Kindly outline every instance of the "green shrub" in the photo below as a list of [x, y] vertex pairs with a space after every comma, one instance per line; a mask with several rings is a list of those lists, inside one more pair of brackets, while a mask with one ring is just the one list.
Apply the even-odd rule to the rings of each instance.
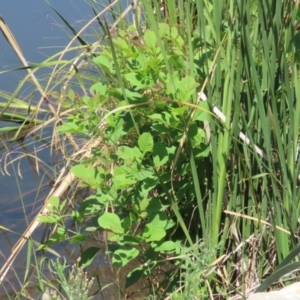
[[[58, 128], [59, 132], [84, 135], [101, 140], [101, 148], [92, 149], [93, 157], [74, 165], [71, 170], [84, 186], [90, 187], [94, 192], [70, 214], [78, 224], [90, 220], [77, 235], [69, 236], [63, 224], [65, 216], [61, 217], [59, 204], [52, 205], [52, 214], [43, 217], [43, 222], [61, 225], [46, 246], [67, 238], [72, 242], [83, 242], [91, 232], [107, 231], [108, 249], [115, 267], [127, 267], [132, 260], [139, 259], [140, 265], [128, 273], [125, 286], [129, 287], [140, 278], [150, 277], [167, 262], [172, 264], [169, 281], [160, 283], [158, 290], [166, 293], [174, 291], [172, 284], [179, 285], [178, 269], [183, 270], [185, 281], [182, 295], [174, 294], [176, 298], [207, 295], [211, 290], [223, 297], [227, 290], [239, 288], [243, 294], [261, 278], [267, 275], [277, 262], [281, 262], [295, 244], [297, 239], [299, 196], [298, 180], [300, 165], [297, 156], [300, 105], [298, 88], [299, 70], [293, 62], [297, 61], [293, 22], [300, 15], [297, 7], [289, 1], [214, 1], [187, 1], [177, 6], [168, 1], [167, 10], [178, 14], [176, 20], [169, 16], [170, 24], [156, 21], [162, 17], [155, 15], [149, 1], [143, 1], [147, 28], [137, 30], [133, 27], [116, 30], [113, 38], [106, 27], [107, 43], [93, 59], [104, 77], [90, 87], [91, 97], [83, 97], [79, 103], [80, 109]], [[82, 253], [83, 264], [88, 265], [99, 249], [93, 246]], [[221, 123], [213, 114], [218, 107], [225, 115]], [[211, 256], [199, 246], [200, 238], [210, 247]], [[203, 271], [193, 266], [192, 257], [196, 262], [205, 261]], [[202, 101], [200, 96], [205, 89], [209, 101]], [[264, 155], [259, 155], [257, 145], [264, 149]], [[240, 140], [241, 132], [246, 133], [248, 139]], [[196, 12], [192, 25], [190, 11]], [[184, 264], [187, 257], [191, 259], [184, 270]], [[200, 275], [198, 285], [193, 279]], [[221, 272], [225, 276], [219, 281]], [[285, 15], [286, 23], [281, 22]]]

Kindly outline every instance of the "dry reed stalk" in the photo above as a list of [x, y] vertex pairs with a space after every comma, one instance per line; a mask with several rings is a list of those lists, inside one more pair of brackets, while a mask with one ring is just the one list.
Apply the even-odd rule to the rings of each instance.
[[[85, 29], [87, 28], [96, 20], [103, 14], [113, 7], [120, 0], [116, 0], [113, 2], [104, 9], [94, 17], [85, 25], [83, 26], [71, 40], [62, 52], [58, 60], [61, 60], [71, 46], [74, 42]], [[69, 77], [66, 81], [63, 88], [66, 89], [67, 85], [67, 84], [73, 76], [76, 72], [76, 71], [80, 66], [81, 65], [77, 65], [78, 61], [84, 57], [86, 53], [80, 55], [79, 56], [72, 64], [69, 71]], [[55, 74], [57, 66], [55, 66], [51, 74], [49, 81], [47, 83], [46, 88], [47, 90], [51, 83], [51, 78], [53, 78], [53, 74]], [[92, 52], [96, 50], [95, 46], [98, 46], [101, 42], [101, 40], [94, 43], [91, 47], [90, 52]], [[117, 21], [117, 25], [120, 20], [120, 18], [119, 17]], [[75, 73], [71, 74], [72, 71], [75, 71]]]
[[[19, 59], [28, 72], [28, 75], [32, 80], [37, 89], [41, 95], [41, 98], [36, 107], [35, 113], [33, 117], [34, 118], [35, 118], [38, 112], [43, 101], [46, 101], [47, 105], [51, 111], [56, 120], [60, 120], [59, 115], [59, 109], [56, 110], [52, 105], [50, 100], [47, 95], [46, 91], [43, 90], [37, 79], [26, 60], [14, 36], [5, 22], [2, 16], [0, 14], [0, 30], [3, 34], [5, 38], [8, 42], [17, 55]], [[73, 138], [70, 134], [66, 134], [67, 137], [70, 143], [74, 146], [77, 151], [79, 148]], [[5, 107], [4, 108], [3, 110], [4, 112], [9, 105], [10, 103], [9, 101]], [[1, 112], [0, 115], [2, 114]]]
[[[42, 88], [39, 83], [26, 60], [14, 36], [10, 30], [8, 26], [1, 15], [0, 16], [0, 29], [3, 34], [5, 38], [8, 42], [17, 55], [19, 59], [28, 72], [29, 76], [42, 96], [42, 98], [46, 100], [49, 108], [53, 114], [53, 115], [57, 116], [57, 113], [54, 108], [49, 101], [48, 97]], [[37, 111], [39, 110], [40, 104], [38, 104], [36, 112]]]
[[[94, 21], [98, 18], [104, 13], [114, 6], [119, 0], [116, 0], [113, 2], [98, 14], [89, 21], [73, 38], [67, 46], [63, 53], [62, 54], [59, 59], [62, 59], [62, 57], [67, 50], [76, 39], [80, 33], [81, 33]], [[80, 55], [79, 56], [72, 64], [69, 71], [69, 77], [66, 81], [65, 86], [64, 84], [64, 89], [66, 89], [66, 87], [73, 75], [76, 74], [76, 70], [79, 69], [84, 61], [83, 57], [84, 57], [86, 53], [84, 53]], [[110, 28], [111, 33], [119, 23], [129, 12], [132, 8], [131, 6], [128, 6], [122, 13], [118, 18], [112, 25]], [[96, 42], [91, 45], [89, 52], [93, 53], [101, 43], [104, 39], [106, 37], [103, 37], [103, 38]], [[51, 73], [53, 74], [55, 70]], [[73, 74], [71, 73], [74, 72]]]

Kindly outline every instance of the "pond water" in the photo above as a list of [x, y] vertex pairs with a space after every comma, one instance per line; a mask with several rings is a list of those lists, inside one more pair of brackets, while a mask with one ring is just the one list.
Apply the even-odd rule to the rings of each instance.
[[[49, 184], [56, 170], [60, 169], [61, 155], [52, 152], [49, 146], [51, 134], [51, 127], [44, 132], [45, 141], [38, 141], [30, 136], [24, 140], [11, 143], [4, 142], [4, 137], [0, 135], [0, 227], [0, 252], [0, 267], [9, 256], [14, 244], [38, 211], [51, 188]], [[69, 43], [72, 34], [47, 2], [42, 0], [33, 0], [29, 1], [19, 0], [12, 1], [1, 1], [0, 14], [15, 37], [28, 63], [38, 63], [61, 50]], [[0, 91], [11, 93], [15, 90], [18, 84], [25, 74], [24, 70], [7, 71], [20, 68], [21, 64], [16, 55], [0, 31]], [[55, 7], [68, 22], [78, 30], [88, 22], [94, 15], [88, 1], [80, 0], [52, 0], [48, 2]], [[26, 249], [17, 258], [18, 269], [24, 269], [26, 260]], [[31, 99], [31, 88], [26, 85], [19, 95], [24, 100]], [[5, 294], [0, 285], [0, 299], [5, 299]], [[8, 122], [0, 121], [0, 128], [8, 125]], [[32, 153], [38, 156], [38, 161], [28, 154]], [[40, 72], [37, 76], [46, 76], [46, 72]], [[12, 231], [2, 230], [4, 226]], [[97, 31], [96, 25], [91, 32]], [[127, 1], [123, 1], [122, 5], [127, 5]], [[92, 41], [96, 38], [92, 36], [90, 40]], [[6, 101], [0, 97], [0, 102]], [[100, 257], [104, 266], [104, 259]], [[13, 273], [8, 277], [13, 278]], [[66, 252], [70, 254], [69, 248]], [[39, 170], [37, 173], [37, 165]]]

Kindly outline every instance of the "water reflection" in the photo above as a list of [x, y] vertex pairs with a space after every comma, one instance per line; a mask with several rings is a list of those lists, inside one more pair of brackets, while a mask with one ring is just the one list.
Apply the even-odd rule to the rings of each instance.
[[[2, 228], [0, 232], [0, 266], [4, 264], [11, 253], [15, 244], [36, 215], [52, 187], [53, 179], [57, 177], [63, 162], [62, 152], [51, 149], [52, 137], [52, 131], [50, 126], [42, 130], [42, 137], [35, 134], [30, 135], [19, 141], [10, 142], [12, 135], [0, 134], [0, 224]], [[44, 1], [34, 0], [28, 2], [21, 0], [3, 1], [1, 5], [1, 14], [16, 38], [28, 62], [38, 63], [60, 50], [69, 42], [68, 30]], [[70, 264], [74, 263], [80, 252], [91, 245], [96, 245], [100, 248], [95, 261], [88, 271], [99, 276], [99, 281], [102, 287], [109, 285], [96, 299], [122, 299], [126, 294], [121, 294], [126, 269], [119, 273], [115, 273], [110, 263], [109, 257], [105, 255], [105, 246], [103, 237], [100, 233], [89, 242], [84, 244], [81, 249], [63, 244], [54, 248], [60, 255], [66, 257]], [[0, 294], [0, 299], [7, 299], [8, 295], [19, 291], [24, 282], [24, 278], [32, 282], [32, 286], [25, 287], [36, 300], [41, 294], [36, 291], [37, 275], [34, 268], [41, 255], [35, 252], [30, 252], [30, 242], [28, 247], [21, 250], [12, 267], [6, 275]], [[88, 3], [84, 1], [58, 0], [50, 1], [64, 17], [68, 19], [75, 28], [80, 28], [83, 23], [91, 18], [93, 13]], [[0, 33], [0, 72], [20, 67], [20, 63], [4, 38]], [[12, 93], [26, 72], [21, 70], [0, 75], [0, 91]], [[39, 97], [31, 84], [26, 84], [17, 96], [23, 100], [36, 102]], [[32, 240], [39, 242], [44, 233], [50, 233], [47, 229], [41, 228], [33, 233]], [[49, 69], [37, 73], [38, 78], [47, 78]], [[32, 257], [32, 266], [26, 266], [28, 254]], [[69, 190], [64, 197], [74, 197], [73, 190]], [[52, 275], [45, 267], [44, 275], [51, 279]], [[11, 123], [0, 121], [0, 128], [7, 126]], [[97, 36], [89, 35], [87, 40], [92, 42]], [[138, 299], [138, 294], [134, 293], [130, 299]], [[70, 57], [75, 53], [69, 53], [66, 58]], [[30, 273], [26, 274], [25, 269], [29, 269]], [[0, 103], [6, 100], [0, 97]], [[83, 197], [83, 195], [76, 195], [76, 197]]]
[[[47, 128], [42, 131], [43, 139], [32, 136], [26, 137], [24, 141], [9, 142], [14, 132], [9, 136], [1, 131], [0, 140], [0, 203], [1, 207], [0, 214], [0, 224], [3, 228], [0, 232], [0, 265], [2, 266], [11, 253], [14, 245], [29, 224], [36, 215], [52, 187], [51, 182], [61, 167], [62, 157], [61, 153], [50, 148], [52, 134], [51, 128]], [[37, 63], [42, 61], [54, 53], [61, 50], [69, 41], [68, 30], [63, 26], [54, 12], [45, 1], [37, 0], [28, 1], [17, 0], [15, 1], [2, 1], [1, 6], [1, 14], [17, 40], [27, 61]], [[81, 24], [75, 24], [80, 20], [89, 20], [93, 13], [88, 3], [84, 1], [75, 2], [68, 0], [63, 1], [55, 0], [49, 2], [56, 7], [71, 23], [78, 27]], [[18, 290], [22, 283], [24, 276], [25, 264], [28, 254], [26, 246], [17, 257], [13, 267], [5, 277], [5, 283], [0, 290], [3, 299], [7, 299], [6, 292]], [[20, 67], [20, 63], [4, 37], [0, 33], [0, 72]], [[0, 74], [0, 91], [11, 93], [15, 90], [21, 78], [25, 75], [25, 71], [18, 71]], [[30, 95], [35, 88], [27, 83], [17, 96], [26, 101], [36, 100], [37, 96], [31, 97]], [[43, 228], [33, 234], [33, 240], [40, 241]], [[15, 125], [14, 123], [0, 121], [0, 128]], [[39, 79], [45, 76], [50, 69], [36, 73]], [[71, 249], [66, 252], [61, 249], [60, 255], [68, 255]], [[0, 97], [0, 103], [7, 100]]]

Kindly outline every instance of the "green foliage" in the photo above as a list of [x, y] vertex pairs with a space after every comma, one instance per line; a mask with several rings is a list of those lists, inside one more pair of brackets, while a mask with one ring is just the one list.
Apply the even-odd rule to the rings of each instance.
[[[103, 144], [111, 151], [96, 154], [95, 160], [108, 161], [114, 165], [112, 172], [104, 166], [83, 161], [72, 167], [71, 171], [80, 180], [81, 184], [96, 190], [94, 195], [86, 199], [72, 215], [78, 222], [90, 217], [96, 217], [97, 222], [86, 228], [86, 233], [97, 230], [106, 230], [108, 239], [112, 243], [108, 248], [112, 255], [112, 264], [117, 267], [123, 267], [137, 257], [141, 260], [141, 266], [130, 272], [126, 286], [131, 285], [142, 276], [146, 276], [163, 262], [164, 257], [174, 254], [180, 257], [184, 247], [181, 235], [172, 237], [173, 232], [178, 231], [178, 218], [185, 234], [191, 240], [182, 215], [189, 213], [195, 199], [188, 153], [194, 148], [196, 160], [200, 163], [209, 153], [202, 121], [209, 119], [208, 106], [198, 105], [199, 110], [188, 126], [187, 121], [195, 106], [189, 105], [193, 103], [199, 85], [193, 77], [186, 75], [185, 71], [177, 67], [184, 65], [183, 38], [174, 27], [170, 28], [167, 23], [158, 24], [161, 39], [170, 50], [166, 62], [157, 43], [157, 38], [154, 31], [147, 29], [137, 45], [130, 37], [134, 29], [130, 27], [127, 32], [120, 30], [117, 37], [112, 39], [114, 50], [105, 49], [92, 60], [107, 73], [109, 77], [113, 77], [119, 67], [125, 88], [118, 88], [118, 81], [108, 84], [96, 83], [90, 89], [95, 96], [88, 98], [83, 96], [82, 103], [86, 107], [68, 118], [67, 122], [58, 127], [59, 131], [67, 133], [89, 134], [100, 134]], [[53, 223], [61, 221], [55, 211], [51, 210], [47, 216], [41, 216], [40, 221]], [[102, 104], [113, 110], [103, 118], [96, 113]], [[179, 143], [186, 128], [188, 128], [187, 141], [182, 148]], [[83, 238], [82, 233], [69, 238], [74, 242]], [[178, 149], [180, 150], [177, 165], [173, 165]], [[96, 126], [105, 120], [104, 130]], [[171, 75], [166, 64], [176, 71]], [[62, 238], [55, 235], [50, 239], [58, 241]], [[111, 53], [116, 52], [116, 61]], [[112, 212], [103, 210], [113, 208]], [[132, 105], [129, 110], [127, 103]], [[176, 207], [181, 206], [180, 212]]]
[[213, 269], [210, 264], [213, 262], [215, 255], [216, 249], [212, 249], [207, 245], [200, 243], [199, 246], [199, 255], [196, 256], [191, 252], [186, 253], [184, 257], [182, 268], [183, 271], [180, 280], [180, 286], [184, 288], [180, 289], [176, 289], [171, 295], [171, 299], [178, 300], [200, 299], [207, 300], [212, 299], [208, 293], [208, 288], [206, 287], [205, 278], [207, 278], [209, 274], [213, 272]]
[[[108, 249], [115, 267], [129, 266], [133, 259], [141, 263], [127, 274], [126, 287], [130, 286], [143, 277], [150, 276], [169, 259], [173, 272], [167, 283], [178, 283], [177, 268], [181, 268], [185, 282], [182, 295], [174, 294], [174, 299], [189, 299], [208, 296], [208, 289], [223, 295], [223, 287], [241, 287], [245, 290], [256, 283], [249, 279], [249, 273], [268, 274], [270, 261], [282, 263], [297, 240], [298, 222], [300, 161], [298, 157], [300, 104], [298, 91], [299, 71], [295, 63], [299, 46], [294, 38], [294, 22], [299, 13], [297, 7], [289, 1], [215, 1], [187, 1], [177, 6], [168, 1], [168, 10], [178, 12], [178, 19], [169, 18], [169, 24], [158, 21], [148, 0], [143, 2], [147, 27], [139, 31], [132, 27], [117, 30], [112, 37], [108, 33], [108, 45], [104, 45], [99, 52], [94, 54], [93, 62], [105, 76], [90, 87], [91, 97], [84, 96], [77, 104], [79, 109], [57, 128], [60, 132], [81, 134], [101, 139], [103, 149], [93, 149], [94, 157], [72, 167], [72, 172], [84, 186], [88, 186], [94, 191], [70, 215], [78, 222], [93, 220], [77, 235], [70, 237], [58, 232], [53, 240], [58, 242], [64, 237], [76, 241], [94, 231], [107, 231]], [[44, 223], [61, 223], [64, 217], [59, 215], [60, 208], [54, 203], [55, 209], [41, 219]], [[279, 268], [261, 289], [297, 267], [296, 263]], [[206, 90], [208, 101], [199, 102], [198, 93], [207, 78]], [[219, 122], [214, 117], [211, 108], [217, 106], [227, 118]], [[221, 257], [222, 267], [215, 273], [211, 267], [217, 257]], [[173, 287], [162, 283], [160, 287], [167, 293]], [[267, 220], [272, 228], [264, 229], [261, 220]], [[259, 145], [265, 152], [262, 158], [254, 145]], [[243, 131], [249, 139], [244, 142], [239, 140]], [[227, 276], [221, 282], [217, 276], [221, 271]], [[207, 248], [198, 247], [200, 238]], [[89, 264], [96, 252], [92, 248]], [[192, 23], [189, 14], [196, 11]], [[246, 256], [255, 257], [252, 264]], [[73, 92], [69, 92], [69, 97], [74, 98]], [[282, 20], [287, 17], [286, 25]]]
[[[90, 300], [94, 298], [90, 295], [90, 291], [92, 287], [93, 283], [93, 278], [88, 280], [87, 275], [82, 266], [81, 268], [79, 265], [80, 258], [77, 263], [70, 268], [66, 264], [65, 262], [62, 263], [58, 261], [50, 261], [49, 268], [53, 276], [55, 276], [58, 284], [60, 288], [57, 287], [56, 283], [48, 283], [49, 285], [45, 290], [42, 296], [42, 300], [66, 299], [63, 297], [66, 296], [70, 300]], [[68, 274], [66, 274], [66, 270], [69, 270]]]

